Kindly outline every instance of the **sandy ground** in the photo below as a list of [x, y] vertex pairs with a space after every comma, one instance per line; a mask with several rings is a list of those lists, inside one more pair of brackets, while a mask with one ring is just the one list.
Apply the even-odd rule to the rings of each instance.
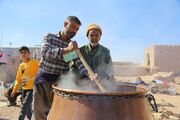
[[[156, 102], [158, 106], [159, 111], [160, 112], [156, 113], [152, 111], [153, 117], [154, 115], [155, 120], [180, 120], [180, 78], [177, 78], [176, 81], [176, 83], [173, 83], [173, 87], [174, 86], [176, 91], [176, 95], [170, 95], [161, 93], [153, 94], [156, 100]], [[0, 120], [17, 120], [18, 115], [20, 110], [20, 104], [19, 102], [18, 105], [14, 107], [7, 107], [7, 100], [3, 98], [3, 100], [1, 97], [0, 102]], [[133, 81], [137, 78], [135, 77], [118, 77], [117, 79], [121, 81], [122, 78], [125, 81]], [[149, 82], [150, 81], [152, 76], [142, 76], [143, 80], [147, 82]]]
[[18, 102], [17, 106], [7, 107], [8, 103], [6, 99], [5, 98], [1, 98], [0, 103], [0, 120], [17, 120], [19, 114], [20, 108], [20, 102]]
[[17, 120], [20, 108], [21, 107], [16, 106], [18, 107], [11, 107], [1, 106], [0, 109], [0, 120]]

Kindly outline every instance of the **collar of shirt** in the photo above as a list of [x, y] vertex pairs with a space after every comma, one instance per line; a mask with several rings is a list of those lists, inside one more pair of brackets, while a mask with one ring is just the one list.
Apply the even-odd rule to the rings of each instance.
[[99, 44], [94, 48], [92, 49], [91, 45], [89, 43], [87, 46], [87, 50], [89, 54], [93, 55], [95, 58], [95, 56], [99, 56], [101, 52], [100, 53], [101, 49], [101, 46]]

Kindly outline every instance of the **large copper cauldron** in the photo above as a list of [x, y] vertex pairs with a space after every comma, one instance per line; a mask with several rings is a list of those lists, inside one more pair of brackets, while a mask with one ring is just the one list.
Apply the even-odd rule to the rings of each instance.
[[147, 89], [143, 87], [139, 87], [131, 85], [123, 84], [116, 84], [120, 90], [118, 91], [105, 92], [105, 93], [100, 92], [86, 91], [73, 90], [63, 89], [55, 86], [54, 84], [53, 86], [55, 93], [55, 94], [52, 106], [50, 112], [48, 116], [48, 120], [153, 120], [149, 105], [149, 103], [147, 97]]

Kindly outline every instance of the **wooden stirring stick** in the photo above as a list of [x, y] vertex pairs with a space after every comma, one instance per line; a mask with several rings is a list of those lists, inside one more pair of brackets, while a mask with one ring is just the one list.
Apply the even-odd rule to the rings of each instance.
[[[83, 64], [87, 70], [89, 74], [89, 78], [92, 79], [96, 78], [95, 77], [95, 74], [88, 64], [87, 63], [83, 56], [82, 55], [79, 49], [77, 49], [75, 50], [78, 56]], [[102, 92], [106, 92], [107, 90], [104, 86], [100, 81], [101, 80], [96, 79], [94, 80], [97, 85], [101, 91]]]

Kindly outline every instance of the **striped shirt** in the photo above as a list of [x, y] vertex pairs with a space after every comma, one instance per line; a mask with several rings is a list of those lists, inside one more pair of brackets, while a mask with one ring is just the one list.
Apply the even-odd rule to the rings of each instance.
[[[65, 62], [63, 59], [63, 48], [64, 48], [68, 47], [68, 43], [72, 40], [68, 40], [65, 42], [61, 40], [59, 34], [54, 34], [48, 33], [48, 34], [44, 36], [43, 43], [41, 47], [41, 55], [40, 66], [39, 66], [43, 73], [53, 74], [57, 75], [61, 75], [64, 72], [69, 70], [70, 68], [69, 62]], [[76, 66], [80, 72], [80, 73], [82, 76], [86, 76], [88, 72], [87, 71], [85, 67], [83, 65], [79, 58], [76, 58], [72, 60]]]

